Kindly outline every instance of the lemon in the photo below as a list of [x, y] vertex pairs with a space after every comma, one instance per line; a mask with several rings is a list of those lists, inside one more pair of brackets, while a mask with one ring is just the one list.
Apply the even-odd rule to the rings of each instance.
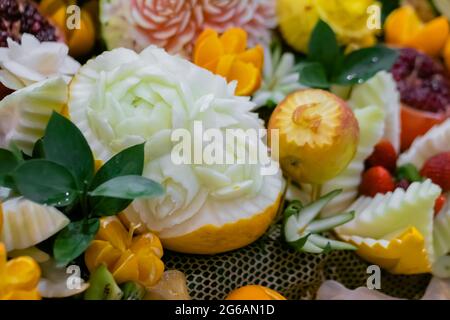
[[284, 38], [292, 47], [301, 52], [307, 53], [310, 36], [319, 19], [318, 13], [316, 9], [314, 0], [279, 0], [277, 3], [277, 15], [281, 32]]
[[368, 27], [369, 15], [368, 10], [370, 6], [377, 4], [377, 2], [372, 0], [315, 0], [316, 7], [321, 19], [325, 21], [335, 32], [340, 38], [362, 39], [374, 33], [375, 32]]

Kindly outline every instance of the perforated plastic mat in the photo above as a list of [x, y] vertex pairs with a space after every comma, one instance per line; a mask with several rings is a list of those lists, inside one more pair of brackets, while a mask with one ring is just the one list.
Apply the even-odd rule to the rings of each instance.
[[[211, 256], [189, 255], [166, 252], [164, 260], [168, 269], [176, 269], [185, 273], [187, 278], [191, 297], [199, 300], [224, 299], [230, 291], [247, 284], [257, 284], [267, 286], [278, 291], [289, 299], [314, 299], [317, 291], [323, 281], [329, 279], [338, 281], [350, 289], [365, 286], [368, 277], [367, 268], [369, 264], [365, 262], [352, 252], [337, 251], [324, 255], [319, 255], [299, 253], [286, 247], [280, 239], [280, 225], [274, 225], [262, 238], [250, 246], [228, 253]], [[381, 279], [381, 291], [392, 296], [411, 299], [418, 299], [423, 295], [431, 277], [427, 275], [399, 276], [383, 272]]]

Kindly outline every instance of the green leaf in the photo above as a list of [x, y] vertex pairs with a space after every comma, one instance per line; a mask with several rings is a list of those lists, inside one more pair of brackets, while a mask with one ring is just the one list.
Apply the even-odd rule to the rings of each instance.
[[304, 85], [310, 87], [327, 89], [330, 85], [325, 70], [322, 64], [315, 62], [301, 62], [298, 67], [300, 76], [299, 82]]
[[77, 185], [79, 190], [83, 190], [85, 185], [91, 182], [94, 172], [94, 159], [90, 148], [81, 131], [69, 120], [63, 116], [54, 112], [47, 127], [44, 138], [43, 143], [46, 159], [53, 161], [67, 168], [73, 174], [76, 179]]
[[333, 77], [333, 83], [345, 85], [362, 83], [371, 78], [380, 71], [385, 70], [390, 70], [392, 66], [397, 58], [398, 54], [396, 50], [388, 48], [384, 46], [376, 46], [374, 47], [361, 49], [353, 52], [346, 56], [343, 61], [340, 69], [336, 71]]
[[53, 248], [53, 256], [59, 265], [65, 265], [80, 256], [88, 247], [95, 237], [100, 227], [100, 222], [98, 218], [94, 218], [90, 219], [87, 219], [75, 222], [72, 222], [58, 234], [55, 240]]
[[290, 246], [296, 250], [298, 251], [302, 251], [303, 248], [307, 242], [309, 237], [312, 235], [310, 234], [306, 234], [306, 235], [301, 237], [297, 240], [296, 241], [288, 242], [289, 246]]
[[18, 190], [22, 195], [31, 200], [39, 203], [54, 206], [66, 206], [72, 203], [76, 200], [78, 193], [73, 175], [64, 167], [56, 163], [46, 160], [30, 160], [18, 166], [12, 175], [15, 184]]
[[423, 177], [420, 174], [417, 168], [412, 164], [406, 164], [396, 169], [396, 179], [398, 180], [402, 180], [404, 179], [410, 182], [419, 182], [423, 181]]
[[32, 154], [32, 158], [35, 159], [41, 159], [45, 158], [45, 153], [43, 139], [42, 137], [41, 139], [37, 140], [33, 148]]
[[295, 214], [298, 214], [303, 207], [302, 203], [298, 200], [293, 200], [284, 211], [284, 218], [286, 219]]
[[90, 186], [91, 191], [92, 190], [107, 181], [120, 176], [131, 175], [142, 175], [144, 164], [144, 148], [145, 144], [139, 144], [126, 149], [122, 151], [113, 157], [106, 163], [102, 166], [96, 174]]
[[[12, 172], [19, 164], [19, 160], [18, 159], [14, 154], [14, 153], [8, 150], [4, 149], [0, 149], [0, 185], [2, 186], [9, 187], [9, 183], [7, 183], [6, 182], [6, 176]], [[5, 183], [7, 184], [6, 186]]]
[[[111, 179], [121, 176], [132, 175], [142, 175], [144, 163], [144, 144], [140, 144], [126, 149], [116, 155], [100, 168], [93, 180], [89, 189], [92, 190]], [[124, 199], [119, 199], [104, 197], [91, 197], [90, 202], [93, 213], [100, 216], [114, 215], [122, 211], [129, 206], [132, 200]]]
[[314, 29], [310, 38], [309, 47], [308, 60], [322, 64], [327, 74], [333, 70], [334, 63], [339, 55], [341, 55], [335, 33], [333, 31], [329, 26], [329, 25], [321, 20], [319, 20]]
[[110, 180], [102, 184], [88, 194], [91, 196], [101, 196], [133, 200], [137, 198], [147, 198], [159, 196], [164, 193], [163, 187], [158, 183], [138, 175], [128, 175], [126, 176], [121, 176]]

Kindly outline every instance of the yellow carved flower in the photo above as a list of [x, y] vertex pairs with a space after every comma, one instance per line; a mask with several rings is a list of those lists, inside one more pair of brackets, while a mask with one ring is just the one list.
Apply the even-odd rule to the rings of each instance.
[[101, 219], [100, 229], [95, 239], [85, 253], [85, 263], [91, 273], [101, 264], [105, 264], [113, 275], [115, 280], [119, 284], [129, 281], [133, 281], [138, 282], [145, 286], [149, 287], [157, 283], [164, 271], [164, 265], [161, 259], [163, 252], [162, 246], [158, 237], [149, 232], [133, 237], [134, 227], [128, 232], [118, 218], [114, 217], [109, 217]]
[[7, 261], [7, 256], [5, 246], [0, 242], [0, 300], [38, 300], [41, 298], [37, 288], [41, 273], [38, 265], [35, 260], [30, 257], [24, 256], [15, 258], [11, 260]]

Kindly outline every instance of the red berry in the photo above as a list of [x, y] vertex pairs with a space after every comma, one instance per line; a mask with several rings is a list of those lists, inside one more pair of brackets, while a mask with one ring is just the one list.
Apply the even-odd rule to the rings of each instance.
[[363, 174], [362, 179], [360, 187], [360, 193], [363, 195], [373, 197], [379, 193], [384, 194], [392, 191], [395, 189], [395, 185], [394, 180], [390, 173], [384, 168], [380, 166], [376, 166], [371, 168]]
[[370, 157], [366, 161], [366, 167], [370, 168], [372, 167], [381, 166], [385, 168], [389, 171], [393, 173], [396, 168], [397, 157], [397, 153], [391, 142], [387, 140], [382, 140], [375, 146], [374, 151]]
[[450, 191], [450, 152], [445, 152], [447, 153], [442, 153], [435, 156], [429, 159], [424, 165], [420, 173], [424, 177], [431, 179], [434, 183], [438, 185], [442, 188], [444, 192]]
[[434, 213], [435, 211], [435, 216], [439, 214], [445, 205], [447, 201], [445, 196], [441, 194], [436, 200], [435, 202]]

